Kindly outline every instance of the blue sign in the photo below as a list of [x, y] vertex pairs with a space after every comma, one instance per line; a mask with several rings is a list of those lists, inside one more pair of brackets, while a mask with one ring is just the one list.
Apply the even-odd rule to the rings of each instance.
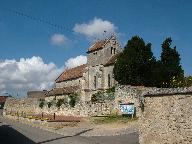
[[126, 114], [134, 114], [134, 105], [124, 104], [120, 104], [120, 108], [121, 112], [125, 113]]

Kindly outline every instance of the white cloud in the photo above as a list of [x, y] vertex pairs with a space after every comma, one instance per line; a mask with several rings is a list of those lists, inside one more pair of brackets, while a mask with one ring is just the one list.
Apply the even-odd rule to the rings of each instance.
[[72, 68], [80, 65], [88, 63], [87, 62], [87, 57], [82, 55], [78, 56], [77, 57], [68, 59], [65, 63], [65, 66], [68, 68]]
[[25, 58], [27, 59], [22, 58], [18, 61], [14, 60], [5, 60], [0, 62], [0, 93], [4, 93], [7, 92], [11, 93], [20, 92], [26, 92], [29, 90], [40, 90], [49, 89], [54, 84], [54, 80], [58, 77], [58, 75], [62, 72], [63, 68], [57, 68], [55, 64], [53, 63], [45, 64], [42, 59], [43, 58], [33, 56], [32, 58]]
[[112, 22], [105, 20], [103, 20], [99, 18], [95, 18], [87, 23], [77, 24], [79, 23], [75, 24], [75, 25], [73, 29], [76, 33], [82, 34], [88, 37], [89, 38], [99, 38], [105, 36], [103, 35], [108, 35], [114, 33], [117, 28]]
[[16, 95], [17, 93], [26, 95], [26, 92], [30, 90], [42, 90], [46, 89], [48, 90], [53, 87], [56, 78], [63, 72], [64, 68], [70, 68], [78, 66], [87, 63], [87, 57], [82, 55], [81, 55], [74, 58], [70, 58], [65, 62], [65, 66], [63, 66], [59, 68], [53, 63], [52, 62], [47, 64], [43, 61], [41, 57], [38, 57], [34, 56], [31, 58], [22, 58], [18, 61], [14, 60], [8, 60], [0, 61], [0, 94], [2, 94], [8, 92], [9, 94], [13, 94]]
[[54, 45], [59, 46], [67, 44], [68, 40], [68, 39], [65, 35], [61, 34], [55, 34], [53, 35], [52, 35], [51, 39], [51, 43]]

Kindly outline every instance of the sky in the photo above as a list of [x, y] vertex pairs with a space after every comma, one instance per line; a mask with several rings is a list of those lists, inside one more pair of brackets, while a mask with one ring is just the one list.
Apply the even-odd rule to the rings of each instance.
[[114, 32], [120, 42], [122, 49], [132, 36], [137, 35], [144, 39], [145, 43], [152, 42], [152, 50], [156, 58], [159, 59], [161, 51], [161, 44], [165, 38], [170, 37], [173, 39], [172, 46], [176, 46], [181, 58], [181, 63], [186, 75], [192, 75], [192, 63], [191, 59], [192, 49], [192, 27], [192, 1], [188, 0], [137, 0], [50, 0], [0, 0], [0, 94], [10, 93], [11, 95], [24, 96], [28, 90], [36, 90], [51, 89], [54, 85], [54, 81], [61, 73], [64, 69], [74, 67], [86, 63], [86, 51], [93, 42], [108, 36]]

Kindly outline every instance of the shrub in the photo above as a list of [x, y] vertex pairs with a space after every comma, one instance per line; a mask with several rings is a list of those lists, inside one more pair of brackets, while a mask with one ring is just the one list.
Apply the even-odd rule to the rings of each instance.
[[44, 100], [40, 100], [39, 107], [42, 109], [45, 103], [44, 104]]
[[115, 86], [112, 87], [106, 90], [106, 94], [105, 95], [104, 100], [106, 100], [110, 101], [115, 99], [115, 94], [114, 96], [115, 90]]
[[52, 100], [51, 102], [48, 102], [47, 105], [49, 109], [53, 104]]
[[105, 91], [98, 91], [97, 93], [93, 94], [91, 98], [91, 102], [96, 103], [102, 103], [106, 101], [111, 101], [115, 99], [115, 94], [114, 96], [115, 88], [116, 87], [111, 87], [113, 88], [110, 88]]
[[104, 102], [104, 91], [98, 91], [98, 92], [92, 95], [91, 100], [93, 103], [100, 103]]
[[74, 94], [70, 94], [69, 97], [69, 105], [72, 107], [74, 107], [79, 100], [79, 95], [76, 93], [72, 93]]
[[106, 93], [114, 93], [115, 91], [115, 86], [112, 87], [106, 90]]
[[57, 108], [60, 108], [62, 104], [66, 104], [67, 102], [68, 101], [64, 98], [62, 99], [58, 99], [58, 101], [56, 103]]
[[189, 77], [185, 77], [185, 86], [188, 87], [192, 86], [192, 76], [187, 76]]

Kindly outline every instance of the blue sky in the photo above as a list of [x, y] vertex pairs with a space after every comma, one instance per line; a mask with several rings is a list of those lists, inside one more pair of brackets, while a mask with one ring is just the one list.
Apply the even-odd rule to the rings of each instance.
[[[191, 57], [192, 51], [191, 47], [192, 43], [192, 14], [191, 1], [189, 0], [181, 1], [183, 0], [149, 0], [145, 1], [139, 0], [77, 0], [26, 0], [1, 0], [0, 9], [0, 59], [3, 63], [6, 59], [11, 60], [15, 59], [16, 62], [20, 61], [20, 58], [31, 58], [34, 56], [39, 57], [45, 64], [54, 63], [55, 67], [62, 69], [66, 65], [65, 62], [69, 59], [81, 55], [86, 55], [86, 51], [94, 38], [89, 32], [83, 31], [82, 23], [87, 26], [93, 24], [97, 20], [103, 24], [107, 24], [111, 26], [111, 31], [115, 31], [123, 48], [129, 38], [134, 35], [138, 35], [143, 38], [147, 42], [151, 42], [154, 55], [158, 58], [161, 52], [161, 42], [167, 37], [171, 36], [173, 41], [172, 44], [177, 46], [177, 49], [181, 56], [181, 62], [186, 75], [192, 75], [192, 64]], [[20, 15], [12, 11], [17, 11], [32, 17], [33, 18], [28, 18]], [[58, 26], [62, 26], [63, 28], [59, 29], [44, 22], [47, 21]], [[79, 29], [75, 31], [75, 25], [79, 25]], [[56, 43], [53, 42], [54, 34], [56, 37]], [[32, 20], [34, 17], [37, 20]], [[43, 21], [39, 21], [40, 18]]]

